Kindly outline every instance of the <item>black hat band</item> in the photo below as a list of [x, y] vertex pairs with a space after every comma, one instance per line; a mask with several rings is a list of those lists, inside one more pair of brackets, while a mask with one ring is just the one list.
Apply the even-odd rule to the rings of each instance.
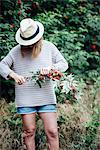
[[39, 27], [38, 25], [36, 32], [31, 36], [26, 38], [24, 37], [20, 34], [20, 37], [24, 40], [30, 40], [34, 38], [39, 32]]

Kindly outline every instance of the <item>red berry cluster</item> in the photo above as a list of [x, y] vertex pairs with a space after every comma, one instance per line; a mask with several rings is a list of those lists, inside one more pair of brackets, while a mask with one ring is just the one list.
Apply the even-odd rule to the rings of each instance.
[[18, 0], [18, 5], [21, 5], [22, 4], [21, 0]]
[[63, 73], [61, 71], [57, 70], [52, 70], [51, 68], [51, 70], [47, 76], [49, 78], [55, 81], [56, 80], [60, 80], [60, 79], [63, 75]]
[[21, 15], [22, 13], [23, 12], [18, 12], [18, 15]]
[[96, 49], [96, 44], [92, 44], [91, 47], [95, 52]]
[[[17, 2], [20, 8], [21, 8], [22, 2], [23, 1], [19, 0]], [[18, 15], [21, 15], [23, 13], [20, 11], [19, 10]]]
[[11, 28], [14, 28], [16, 26], [13, 24], [11, 24]]

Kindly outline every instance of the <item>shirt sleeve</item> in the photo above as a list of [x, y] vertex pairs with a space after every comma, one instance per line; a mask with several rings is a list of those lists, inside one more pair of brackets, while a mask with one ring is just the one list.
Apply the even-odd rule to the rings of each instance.
[[52, 46], [52, 63], [54, 64], [52, 64], [54, 68], [61, 71], [61, 72], [65, 72], [68, 68], [68, 63], [61, 53], [58, 49], [53, 43]]
[[9, 52], [0, 63], [0, 75], [6, 79], [7, 81], [9, 79], [8, 76], [12, 71], [10, 68], [12, 66], [13, 62], [13, 58], [11, 52]]

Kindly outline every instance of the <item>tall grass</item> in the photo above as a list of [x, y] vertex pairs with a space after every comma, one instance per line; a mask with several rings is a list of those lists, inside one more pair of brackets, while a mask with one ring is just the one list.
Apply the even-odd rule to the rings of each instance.
[[[100, 95], [98, 91], [98, 88], [95, 84], [94, 86], [88, 85], [84, 90], [84, 95], [81, 102], [80, 103], [71, 105], [72, 104], [59, 104], [57, 105], [58, 113], [58, 125], [60, 144], [60, 150], [100, 150], [99, 139], [100, 132], [99, 127], [99, 108], [98, 103], [99, 105], [99, 99]], [[7, 104], [5, 100], [1, 100], [0, 107], [1, 107], [0, 124], [1, 122], [0, 129], [0, 149], [3, 150], [22, 150], [24, 145], [23, 146], [22, 131], [22, 127], [21, 120], [20, 116], [15, 113], [16, 111], [14, 104], [15, 103], [11, 103]], [[45, 150], [47, 149], [46, 138], [44, 131], [43, 123], [37, 114], [37, 120], [36, 118], [37, 124], [37, 128], [35, 140], [36, 140], [36, 150]]]

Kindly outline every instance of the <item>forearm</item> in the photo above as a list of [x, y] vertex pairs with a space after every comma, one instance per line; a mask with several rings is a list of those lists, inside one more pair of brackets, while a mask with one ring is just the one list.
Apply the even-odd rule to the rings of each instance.
[[0, 63], [0, 75], [6, 79], [7, 81], [9, 79], [8, 76], [12, 71], [11, 67], [13, 64], [14, 59], [12, 55], [11, 51], [7, 54], [8, 55], [4, 57]]
[[53, 46], [52, 44], [52, 62], [55, 68], [56, 69], [62, 72], [65, 72], [68, 68], [68, 62], [67, 61], [61, 53], [54, 44]]
[[6, 79], [7, 81], [9, 79], [8, 76], [12, 71], [7, 65], [2, 62], [0, 64], [0, 75]]

